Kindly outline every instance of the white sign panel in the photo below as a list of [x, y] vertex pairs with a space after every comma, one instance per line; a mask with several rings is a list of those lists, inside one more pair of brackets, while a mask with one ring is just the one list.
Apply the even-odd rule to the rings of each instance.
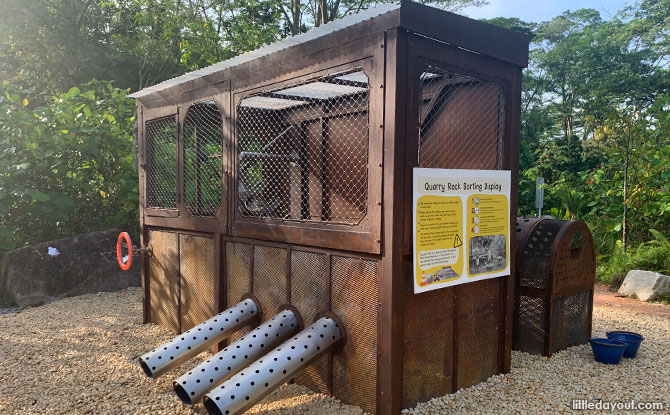
[[429, 169], [413, 168], [413, 190], [414, 292], [417, 293], [509, 274], [510, 254], [510, 197], [511, 171]]

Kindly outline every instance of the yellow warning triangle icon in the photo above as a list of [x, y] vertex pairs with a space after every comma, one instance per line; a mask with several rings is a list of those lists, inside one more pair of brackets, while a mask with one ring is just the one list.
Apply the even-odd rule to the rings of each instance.
[[454, 240], [454, 248], [456, 248], [462, 246], [462, 241], [458, 234], [456, 234]]

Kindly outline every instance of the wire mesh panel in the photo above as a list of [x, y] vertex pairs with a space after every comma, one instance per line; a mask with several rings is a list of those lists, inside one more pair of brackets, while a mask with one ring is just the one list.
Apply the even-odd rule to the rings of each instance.
[[501, 88], [496, 84], [447, 71], [431, 65], [420, 77], [421, 90], [420, 95], [419, 167], [435, 168], [502, 169], [502, 161], [504, 126], [504, 101]]
[[183, 175], [184, 199], [188, 212], [193, 216], [211, 217], [215, 215], [221, 202], [222, 192], [222, 116], [214, 101], [191, 105], [184, 120], [183, 155], [184, 171]]
[[331, 260], [332, 296], [331, 308], [341, 319], [346, 329], [347, 337], [346, 343], [341, 354], [336, 354], [333, 359], [333, 394], [346, 403], [360, 406], [369, 413], [375, 413], [377, 384], [377, 338], [378, 285], [377, 274], [378, 262], [346, 257], [332, 256]]
[[287, 249], [255, 245], [254, 250], [253, 277], [252, 292], [258, 299], [262, 307], [264, 320], [274, 315], [278, 310], [281, 305], [287, 303]]
[[188, 330], [208, 319], [214, 315], [214, 282], [215, 278], [214, 265], [214, 239], [184, 234], [180, 234], [179, 250], [180, 266], [181, 314], [181, 327], [182, 331]]
[[306, 82], [245, 97], [241, 100], [237, 110], [237, 175], [238, 209], [243, 217], [356, 224], [366, 215], [368, 198], [368, 77], [361, 69], [346, 72], [340, 72]]
[[176, 233], [156, 231], [149, 231], [149, 240], [153, 250], [149, 260], [149, 274], [150, 322], [170, 329], [179, 333], [179, 260], [178, 237]]
[[161, 209], [177, 209], [177, 123], [175, 115], [146, 122], [146, 131], [145, 135], [146, 147], [146, 168], [147, 174], [146, 189], [147, 207]]
[[589, 290], [570, 296], [563, 298], [559, 298], [554, 301], [554, 305], [552, 319], [552, 352], [557, 352], [571, 346], [587, 343], [590, 337], [590, 322], [592, 303], [592, 292]]
[[545, 349], [547, 328], [546, 319], [546, 301], [541, 298], [521, 295], [519, 299], [518, 320], [518, 337], [516, 347], [520, 350], [534, 354], [545, 354]]
[[[227, 291], [227, 308], [239, 302], [244, 295], [250, 292], [252, 249], [252, 245], [248, 244], [232, 242], [226, 242], [226, 258], [225, 263]], [[247, 326], [230, 337], [230, 342], [234, 342], [248, 332], [249, 328]], [[266, 309], [261, 311], [267, 313]]]
[[411, 287], [409, 287], [404, 318], [403, 367], [403, 408], [410, 408], [421, 402], [452, 392], [452, 386], [453, 348], [452, 344], [453, 334], [453, 314], [454, 308], [452, 287], [414, 295]]
[[[291, 255], [291, 303], [300, 311], [306, 326], [312, 323], [315, 316], [319, 313], [328, 310], [326, 263], [326, 258], [325, 254], [292, 250]], [[309, 366], [296, 376], [295, 381], [321, 393], [328, 393], [328, 362], [329, 356], [325, 355]]]

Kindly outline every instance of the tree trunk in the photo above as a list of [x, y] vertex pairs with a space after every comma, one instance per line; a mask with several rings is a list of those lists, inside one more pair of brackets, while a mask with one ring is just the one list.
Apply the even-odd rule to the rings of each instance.
[[622, 248], [624, 253], [626, 253], [627, 249], [628, 230], [627, 221], [628, 211], [627, 207], [628, 191], [628, 176], [630, 153], [631, 129], [630, 122], [628, 128], [628, 134], [626, 139], [625, 158], [624, 166], [623, 189], [623, 204], [622, 227]]
[[301, 19], [301, 5], [300, 0], [292, 0], [292, 22], [291, 29], [292, 35], [296, 35], [300, 33]]

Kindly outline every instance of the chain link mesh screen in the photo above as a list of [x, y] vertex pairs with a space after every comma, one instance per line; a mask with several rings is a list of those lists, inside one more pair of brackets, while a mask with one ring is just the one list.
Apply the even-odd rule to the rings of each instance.
[[215, 215], [219, 207], [222, 195], [222, 119], [220, 111], [214, 102], [206, 102], [192, 105], [188, 110], [184, 123], [183, 151], [184, 175], [183, 183], [184, 189], [184, 201], [189, 213], [193, 216], [211, 217]]
[[366, 215], [368, 198], [368, 77], [361, 69], [340, 72], [306, 82], [245, 97], [237, 108], [238, 208], [242, 216], [247, 217], [353, 224], [357, 223]]
[[498, 85], [471, 77], [450, 72], [431, 65], [420, 77], [421, 92], [420, 101], [420, 121], [418, 162], [420, 167], [437, 168], [498, 169], [502, 168], [504, 125], [504, 101], [501, 89]]
[[177, 123], [175, 115], [146, 122], [146, 131], [145, 135], [146, 145], [146, 170], [147, 174], [146, 187], [147, 206], [151, 208], [164, 209], [177, 209]]

